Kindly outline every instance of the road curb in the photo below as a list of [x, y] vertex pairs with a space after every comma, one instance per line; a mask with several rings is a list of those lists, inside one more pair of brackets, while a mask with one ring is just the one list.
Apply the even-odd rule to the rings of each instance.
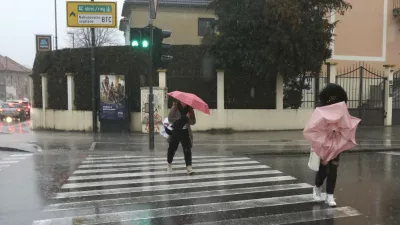
[[16, 152], [20, 152], [33, 153], [33, 152], [26, 150], [16, 148], [8, 147], [0, 147], [0, 151]]
[[[286, 150], [279, 151], [275, 151], [255, 152], [250, 152], [242, 153], [236, 152], [232, 154], [236, 155], [246, 155], [250, 156], [265, 155], [310, 155], [310, 150], [289, 149], [284, 149]], [[361, 149], [346, 151], [341, 154], [350, 154], [370, 152], [377, 152], [396, 151], [400, 151], [400, 148], [376, 148], [372, 149]]]

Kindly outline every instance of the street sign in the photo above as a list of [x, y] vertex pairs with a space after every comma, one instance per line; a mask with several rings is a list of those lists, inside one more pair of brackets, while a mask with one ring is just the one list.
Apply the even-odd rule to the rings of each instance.
[[156, 19], [157, 10], [158, 0], [150, 0], [150, 15], [151, 19]]
[[36, 35], [36, 39], [35, 37], [36, 43], [36, 50], [37, 52], [46, 51], [51, 51], [52, 49], [52, 36], [50, 35]]
[[67, 1], [67, 27], [74, 27], [97, 28], [117, 28], [117, 2], [91, 2]]

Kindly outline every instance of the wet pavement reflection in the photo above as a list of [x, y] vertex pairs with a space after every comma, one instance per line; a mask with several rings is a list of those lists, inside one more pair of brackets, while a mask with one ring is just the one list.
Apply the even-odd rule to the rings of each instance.
[[138, 156], [134, 154], [109, 156], [96, 154], [69, 153], [51, 154], [42, 153], [30, 154], [6, 152], [0, 152], [0, 162], [7, 162], [9, 166], [0, 171], [1, 198], [0, 205], [0, 224], [15, 225], [33, 224], [40, 225], [47, 224], [67, 225], [88, 224], [213, 224], [316, 224], [355, 225], [398, 224], [400, 205], [399, 187], [400, 155], [396, 153], [370, 153], [348, 154], [341, 157], [336, 195], [338, 208], [330, 208], [323, 202], [315, 202], [311, 197], [314, 172], [307, 168], [308, 156], [259, 156], [255, 157], [235, 156], [215, 156], [194, 154], [194, 166], [196, 173], [192, 176], [186, 175], [183, 156], [179, 151], [174, 163], [173, 172], [165, 172], [165, 157]]

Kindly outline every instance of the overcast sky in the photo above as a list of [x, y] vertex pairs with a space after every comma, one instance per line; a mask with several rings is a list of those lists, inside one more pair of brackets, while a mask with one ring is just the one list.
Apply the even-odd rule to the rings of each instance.
[[[1, 0], [1, 4], [0, 23], [0, 53], [1, 55], [10, 57], [19, 63], [31, 69], [32, 68], [35, 55], [35, 34], [48, 34], [55, 35], [54, 4], [54, 0]], [[68, 42], [66, 22], [66, 0], [57, 0], [58, 36], [58, 45], [59, 49], [68, 46]], [[124, 0], [110, 0], [113, 1], [117, 1], [118, 11], [118, 25], [121, 18], [122, 7]], [[123, 34], [121, 31], [121, 44], [124, 42]], [[99, 2], [104, 0], [95, 0]]]

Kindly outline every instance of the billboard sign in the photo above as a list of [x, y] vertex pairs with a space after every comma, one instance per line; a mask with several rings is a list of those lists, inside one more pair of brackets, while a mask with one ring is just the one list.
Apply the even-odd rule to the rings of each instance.
[[100, 75], [100, 102], [99, 106], [100, 116], [100, 120], [123, 120], [127, 119], [126, 99], [125, 90], [125, 75]]
[[66, 6], [67, 10], [67, 27], [74, 27], [97, 28], [117, 28], [117, 2], [95, 2], [73, 1], [68, 1]]

